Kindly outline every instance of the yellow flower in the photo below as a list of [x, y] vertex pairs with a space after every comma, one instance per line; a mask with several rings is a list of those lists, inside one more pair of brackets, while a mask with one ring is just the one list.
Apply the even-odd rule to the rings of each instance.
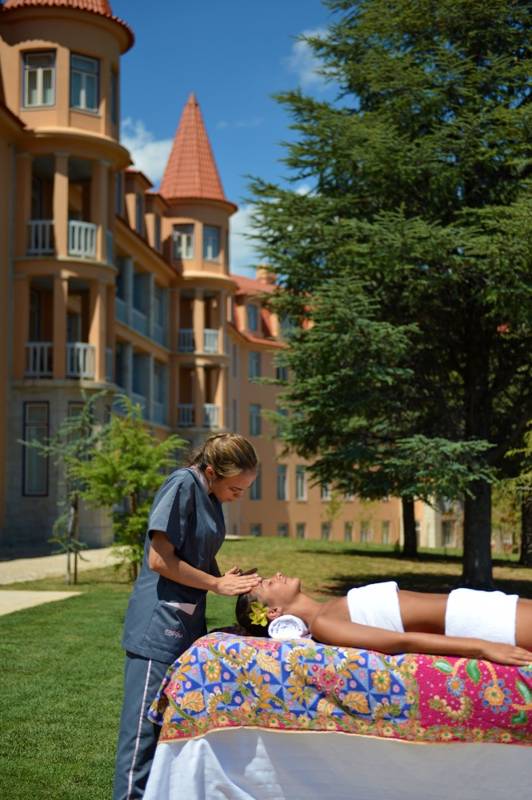
[[204, 700], [201, 691], [190, 691], [185, 694], [182, 699], [181, 704], [182, 708], [190, 709], [193, 711], [200, 711], [204, 709]]
[[350, 692], [345, 695], [344, 700], [345, 704], [356, 712], [366, 714], [370, 711], [367, 698], [364, 692]]
[[372, 676], [372, 680], [374, 688], [378, 691], [382, 693], [389, 691], [391, 681], [389, 673], [383, 670], [376, 670]]
[[264, 627], [268, 625], [267, 608], [266, 606], [258, 601], [253, 601], [250, 607], [251, 611], [250, 618], [251, 623], [255, 625], [259, 625]]

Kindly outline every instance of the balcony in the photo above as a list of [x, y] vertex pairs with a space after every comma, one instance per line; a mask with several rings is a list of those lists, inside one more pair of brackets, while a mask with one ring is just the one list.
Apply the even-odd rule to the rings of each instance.
[[219, 331], [215, 329], [204, 329], [204, 353], [219, 353]]
[[219, 428], [219, 406], [212, 404], [204, 404], [203, 409], [203, 427], [211, 429], [212, 428]]
[[126, 303], [121, 297], [115, 296], [115, 311], [116, 317], [121, 323], [127, 324], [127, 308]]
[[113, 383], [114, 378], [114, 357], [112, 348], [106, 348], [105, 360], [106, 372], [106, 381]]
[[53, 255], [55, 251], [54, 238], [54, 229], [53, 220], [30, 220], [28, 223], [28, 233], [27, 254], [35, 256]]
[[167, 340], [165, 327], [159, 323], [154, 322], [153, 325], [153, 339], [161, 345], [166, 346]]
[[66, 350], [67, 363], [66, 366], [66, 377], [94, 379], [95, 375], [95, 347], [89, 344], [78, 342], [67, 343]]
[[157, 401], [153, 401], [152, 406], [152, 421], [164, 425], [167, 423], [167, 416], [165, 404]]
[[144, 336], [148, 336], [148, 318], [146, 314], [133, 306], [132, 311], [132, 327], [138, 332], [144, 335]]
[[194, 404], [178, 404], [178, 418], [177, 423], [178, 427], [193, 427], [195, 423], [195, 411]]
[[147, 417], [147, 401], [146, 396], [133, 392], [131, 394], [131, 399], [134, 405], [140, 406], [142, 417], [146, 419]]
[[[178, 404], [178, 414], [177, 427], [195, 427], [196, 423], [195, 418], [195, 408], [194, 404]], [[202, 427], [210, 429], [219, 428], [219, 406], [214, 404], [203, 404], [203, 414]]]
[[194, 333], [193, 329], [180, 329], [178, 335], [178, 351], [187, 353], [194, 352], [195, 348]]
[[52, 360], [53, 346], [51, 342], [26, 342], [26, 359], [25, 376], [31, 378], [50, 378], [53, 374], [53, 364]]
[[112, 264], [114, 263], [114, 241], [113, 234], [110, 230], [106, 230], [106, 259], [107, 263]]
[[94, 259], [96, 255], [96, 238], [97, 226], [91, 223], [74, 220], [69, 220], [68, 227], [68, 251], [69, 255], [84, 258], [89, 258]]
[[[72, 342], [66, 344], [66, 378], [76, 378], [95, 379], [95, 346], [80, 342]], [[29, 378], [51, 378], [53, 374], [53, 344], [49, 342], [26, 342], [26, 359], [25, 376]]]

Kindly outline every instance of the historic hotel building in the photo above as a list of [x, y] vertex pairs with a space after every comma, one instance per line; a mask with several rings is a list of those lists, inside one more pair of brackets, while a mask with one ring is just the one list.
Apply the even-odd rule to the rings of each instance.
[[[213, 431], [236, 430], [250, 437], [260, 454], [262, 471], [248, 498], [226, 507], [229, 533], [394, 543], [400, 539], [400, 502], [396, 499], [370, 506], [350, 497], [331, 504], [328, 488], [309, 487], [304, 464], [296, 458], [280, 458], [274, 430], [262, 412], [275, 408], [277, 387], [255, 383], [257, 377], [276, 375], [275, 356], [283, 346], [278, 319], [264, 308], [259, 297], [273, 289], [267, 272], [259, 269], [254, 280], [230, 273], [229, 225], [236, 206], [226, 198], [197, 102], [193, 94], [186, 103], [159, 190], [131, 164], [130, 154], [119, 142], [120, 96], [120, 57], [133, 45], [133, 35], [126, 23], [114, 16], [108, 0], [5, 0], [0, 11], [0, 553], [47, 551], [59, 488], [55, 466], [21, 444], [21, 440], [42, 439], [53, 433], [65, 415], [75, 412], [84, 395], [104, 389], [124, 392], [141, 405], [146, 422], [160, 438], [174, 431], [194, 444]], [[110, 531], [105, 514], [84, 510], [81, 520], [81, 537], [91, 545], [109, 543]], [[441, 544], [442, 523], [432, 515], [420, 520], [428, 543]]]

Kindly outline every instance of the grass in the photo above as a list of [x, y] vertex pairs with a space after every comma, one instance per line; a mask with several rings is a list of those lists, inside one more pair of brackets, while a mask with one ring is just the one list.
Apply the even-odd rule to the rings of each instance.
[[[81, 573], [78, 588], [82, 595], [0, 617], [0, 697], [1, 719], [0, 756], [0, 796], [16, 800], [107, 800], [111, 795], [115, 745], [121, 701], [123, 655], [119, 643], [130, 586], [123, 574], [110, 568]], [[378, 579], [398, 579], [403, 588], [448, 592], [461, 572], [460, 557], [425, 552], [412, 562], [385, 548], [280, 539], [261, 538], [226, 542], [218, 560], [223, 571], [236, 563], [244, 569], [255, 566], [266, 576], [277, 570], [300, 575], [307, 590], [318, 598], [342, 593], [350, 586]], [[502, 559], [495, 563], [494, 574], [498, 587], [532, 598], [532, 570]], [[217, 627], [233, 623], [234, 599], [210, 595], [208, 605], [208, 626]], [[62, 579], [46, 579], [3, 588], [58, 590], [66, 588]]]

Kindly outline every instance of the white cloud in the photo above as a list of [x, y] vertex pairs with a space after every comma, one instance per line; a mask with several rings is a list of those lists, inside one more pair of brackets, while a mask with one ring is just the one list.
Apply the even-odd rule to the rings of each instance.
[[[325, 89], [328, 84], [324, 77], [318, 73], [318, 69], [321, 63], [308, 43], [299, 37], [292, 46], [291, 54], [282, 60], [289, 71], [296, 74], [298, 77], [300, 86], [305, 89], [312, 89], [321, 90]], [[323, 27], [311, 30], [306, 30], [302, 32], [301, 37], [312, 36], [322, 36], [327, 32]]]
[[127, 118], [122, 121], [121, 128], [121, 142], [130, 152], [135, 168], [143, 172], [154, 184], [158, 184], [163, 174], [170, 152], [173, 139], [156, 140], [153, 134], [146, 127], [143, 121]]
[[253, 205], [248, 205], [241, 207], [231, 219], [230, 253], [231, 267], [232, 272], [250, 277], [255, 277], [255, 267], [251, 265], [257, 264], [259, 258], [254, 248], [253, 242], [246, 238], [246, 234], [251, 233], [251, 218], [253, 211]]

